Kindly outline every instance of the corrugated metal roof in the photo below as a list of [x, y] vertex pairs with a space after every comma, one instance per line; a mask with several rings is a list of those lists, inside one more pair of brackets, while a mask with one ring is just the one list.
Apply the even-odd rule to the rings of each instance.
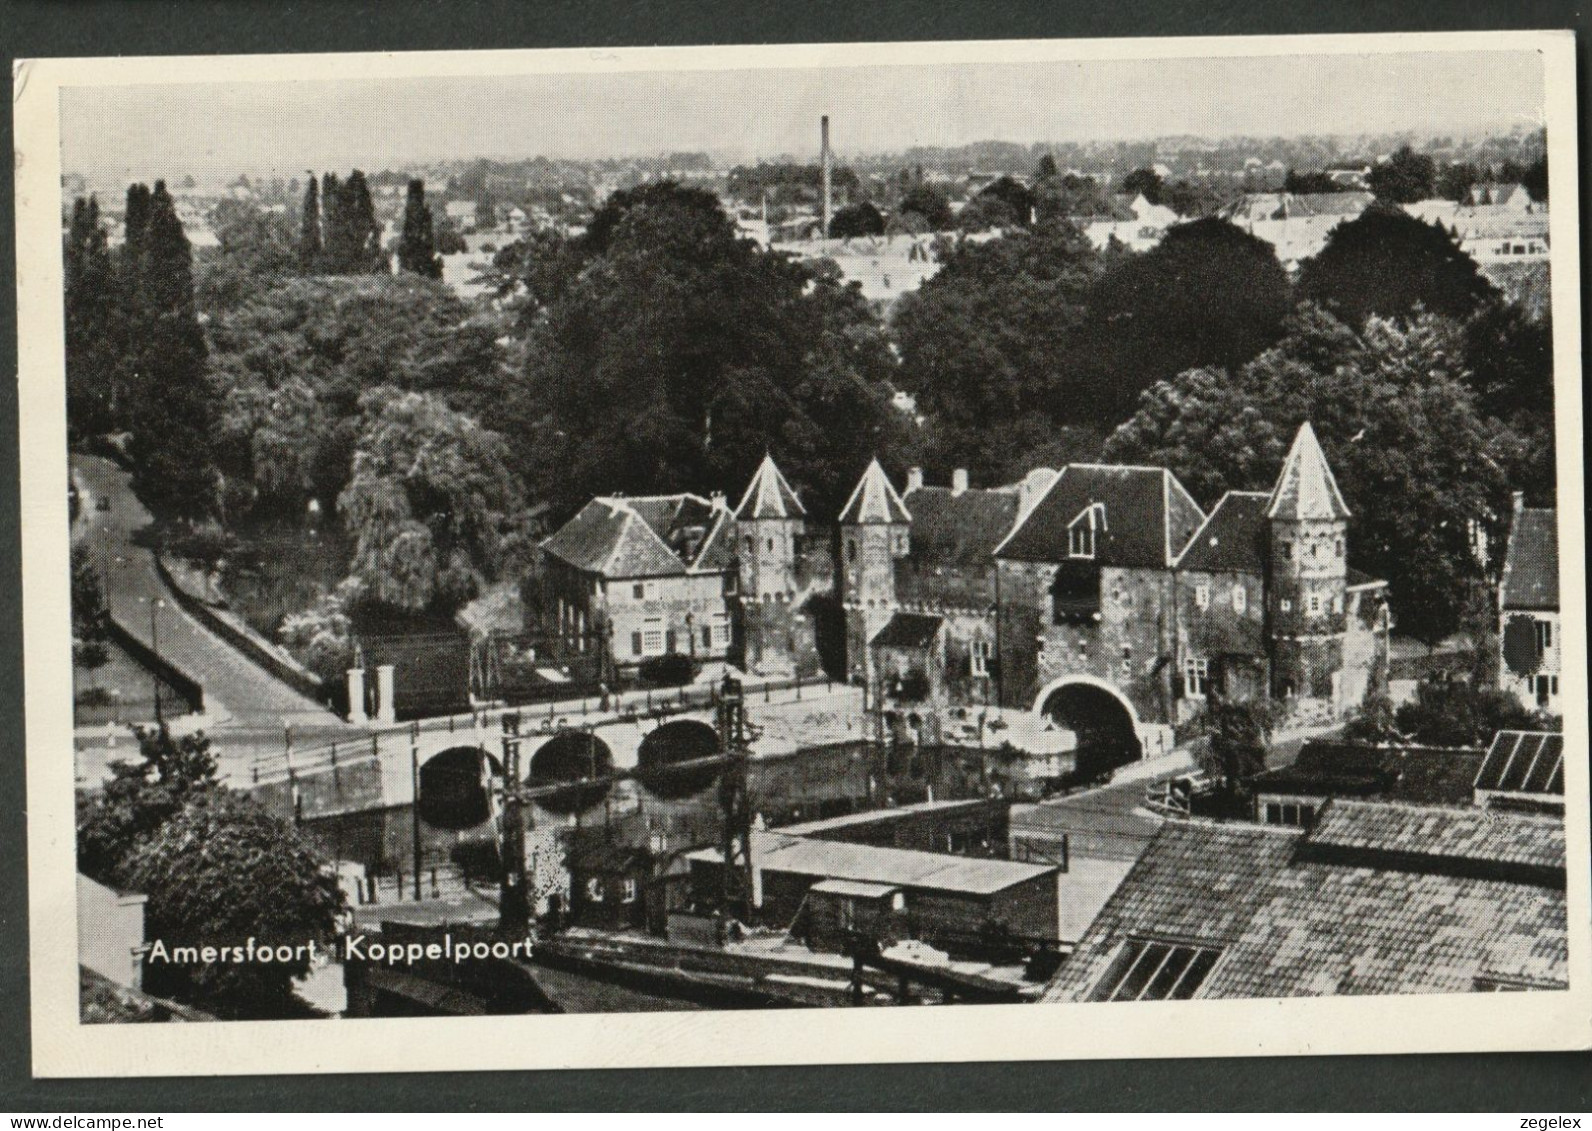
[[1553, 611], [1560, 608], [1556, 509], [1525, 508], [1518, 512], [1510, 533], [1506, 558], [1500, 585], [1501, 602], [1503, 609]]
[[1564, 795], [1563, 769], [1564, 750], [1562, 733], [1503, 730], [1496, 735], [1475, 778], [1474, 788], [1479, 791]]
[[[1054, 867], [821, 840], [775, 832], [754, 832], [751, 839], [754, 865], [764, 870], [828, 879], [852, 880], [914, 888], [990, 895], [1043, 876], [1060, 874]], [[690, 860], [718, 863], [723, 859], [718, 849], [704, 849], [687, 854]]]

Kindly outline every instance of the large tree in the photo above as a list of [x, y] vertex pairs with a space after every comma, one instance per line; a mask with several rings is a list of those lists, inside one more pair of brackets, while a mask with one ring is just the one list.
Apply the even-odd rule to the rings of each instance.
[[1099, 257], [1077, 229], [1065, 221], [1053, 221], [980, 243], [963, 242], [945, 252], [940, 270], [919, 289], [902, 297], [892, 323], [902, 360], [900, 384], [914, 395], [934, 438], [933, 450], [922, 455], [935, 475], [963, 466], [982, 479], [1012, 472], [1014, 461], [1063, 423], [1081, 422], [1072, 411], [1070, 336], [1083, 317], [1088, 296], [1100, 270]]
[[1291, 336], [1230, 376], [1190, 371], [1145, 393], [1140, 411], [1109, 440], [1106, 455], [1111, 461], [1151, 463], [1172, 468], [1208, 507], [1227, 489], [1267, 490], [1272, 486], [1286, 442], [1302, 422], [1312, 422], [1352, 513], [1349, 542], [1351, 564], [1390, 583], [1395, 620], [1405, 634], [1433, 643], [1455, 630], [1483, 574], [1474, 549], [1478, 530], [1496, 535], [1508, 502], [1502, 457], [1509, 442], [1507, 431], [1478, 413], [1463, 365], [1459, 329], [1447, 321], [1427, 315], [1407, 326], [1375, 318], [1357, 335], [1319, 310], [1306, 310], [1294, 323]]
[[300, 235], [298, 247], [299, 269], [303, 274], [313, 274], [320, 270], [323, 252], [321, 207], [319, 181], [311, 174], [307, 178], [300, 218]]
[[1423, 154], [1416, 154], [1409, 145], [1397, 149], [1390, 157], [1373, 168], [1367, 178], [1368, 187], [1381, 200], [1394, 205], [1411, 203], [1432, 198], [1435, 194], [1436, 168], [1433, 159]]
[[837, 210], [831, 220], [829, 237], [839, 239], [882, 235], [885, 230], [885, 220], [879, 209], [867, 200]]
[[123, 273], [129, 319], [128, 346], [130, 369], [127, 417], [133, 433], [131, 450], [142, 495], [158, 510], [178, 517], [196, 518], [212, 512], [216, 501], [216, 478], [212, 452], [216, 396], [208, 374], [206, 341], [195, 308], [191, 249], [163, 180], [148, 197], [148, 211], [138, 241], [127, 246], [137, 254]]
[[522, 437], [531, 488], [566, 514], [596, 493], [731, 489], [749, 476], [766, 450], [773, 452], [814, 513], [832, 513], [870, 454], [889, 445], [894, 417], [888, 402], [892, 362], [881, 328], [858, 290], [844, 282], [831, 265], [798, 263], [740, 238], [712, 194], [664, 182], [613, 195], [598, 213], [578, 246], [555, 251], [577, 259], [560, 267], [546, 306], [531, 326], [525, 382], [507, 406], [509, 431]]
[[399, 270], [434, 279], [442, 278], [442, 262], [436, 251], [431, 212], [426, 204], [424, 182], [414, 178], [408, 182], [405, 211], [398, 253]]
[[954, 218], [945, 194], [935, 186], [927, 184], [918, 184], [908, 189], [899, 202], [896, 212], [906, 226], [913, 227], [913, 222], [906, 218], [915, 217], [924, 231], [945, 231], [953, 226]]
[[362, 172], [356, 168], [347, 179], [336, 186], [336, 208], [332, 208], [329, 200], [323, 200], [326, 216], [324, 248], [328, 271], [337, 274], [383, 274], [390, 270], [389, 258], [381, 245], [381, 226], [376, 217], [367, 182]]
[[365, 397], [366, 421], [354, 457], [352, 475], [337, 504], [355, 546], [351, 574], [362, 582], [367, 597], [383, 607], [410, 612], [438, 609], [449, 612], [477, 594], [483, 582], [495, 578], [503, 564], [503, 542], [524, 509], [519, 483], [511, 473], [504, 439], [430, 394], [377, 389]]
[[1141, 254], [1122, 257], [1097, 282], [1077, 338], [1075, 383], [1069, 393], [1068, 410], [1073, 420], [1109, 427], [1128, 416], [1142, 390], [1195, 366], [1238, 367], [1277, 340], [1292, 303], [1290, 282], [1271, 245], [1220, 219], [1208, 218], [1171, 227], [1157, 246]]
[[236, 307], [251, 296], [287, 281], [299, 270], [301, 250], [290, 219], [281, 214], [269, 212], [251, 203], [223, 199], [214, 209], [211, 222], [218, 244], [196, 256], [195, 279], [196, 303], [201, 310], [211, 313]]
[[75, 435], [102, 433], [116, 424], [116, 394], [122, 373], [122, 304], [117, 291], [117, 280], [95, 198], [75, 200], [64, 247], [65, 358], [68, 426]]
[[1497, 293], [1455, 239], [1438, 224], [1424, 222], [1396, 208], [1373, 206], [1354, 219], [1334, 227], [1320, 253], [1302, 263], [1298, 281], [1298, 297], [1324, 305], [1353, 326], [1362, 324], [1368, 316], [1405, 317], [1418, 309], [1462, 320]]
[[139, 760], [112, 762], [111, 776], [98, 791], [78, 793], [76, 818], [77, 870], [107, 885], [126, 888], [132, 882], [132, 860], [137, 851], [196, 794], [218, 788], [217, 767], [207, 739], [200, 734], [174, 736], [165, 725], [138, 731]]

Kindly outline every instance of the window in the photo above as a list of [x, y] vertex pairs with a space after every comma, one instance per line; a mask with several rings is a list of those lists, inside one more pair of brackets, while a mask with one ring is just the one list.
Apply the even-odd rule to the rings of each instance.
[[1335, 556], [1341, 559], [1344, 555], [1344, 541], [1341, 537], [1335, 540]]
[[1286, 598], [1282, 598], [1280, 601], [1280, 610], [1283, 612], [1289, 612], [1292, 608], [1292, 603], [1290, 599]]
[[712, 633], [714, 642], [722, 646], [726, 646], [730, 643], [731, 633], [731, 627], [727, 617], [722, 614], [716, 614], [712, 624], [708, 627]]
[[990, 642], [982, 640], [973, 641], [971, 649], [970, 662], [971, 674], [976, 677], [986, 677], [989, 673], [989, 665], [992, 654], [992, 647]]
[[725, 595], [735, 595], [738, 590], [737, 576], [733, 573], [727, 573], [724, 577], [723, 591]]
[[1279, 546], [1282, 558], [1285, 560], [1291, 560], [1292, 556], [1292, 545], [1288, 542], [1282, 542]]
[[847, 555], [848, 561], [855, 562], [858, 554], [856, 541], [853, 539], [848, 539], [847, 544]]
[[1552, 622], [1539, 620], [1535, 624], [1535, 631], [1536, 653], [1539, 658], [1543, 657], [1551, 648], [1553, 640]]
[[749, 535], [744, 538], [744, 550], [748, 555], [752, 554], [755, 548], [755, 539]]
[[587, 899], [592, 902], [602, 902], [604, 897], [602, 884], [600, 877], [593, 877], [586, 879], [585, 890]]
[[1105, 527], [1103, 506], [1099, 504], [1090, 504], [1069, 525], [1069, 556], [1075, 558], [1093, 559], [1096, 553], [1095, 529]]
[[1336, 614], [1343, 612], [1343, 599], [1342, 595], [1335, 594], [1332, 599], [1331, 604], [1331, 611]]
[[1266, 824], [1307, 829], [1314, 828], [1316, 816], [1316, 805], [1290, 802], [1269, 803], [1265, 806], [1264, 817]]
[[702, 629], [701, 643], [704, 648], [711, 648], [713, 643], [712, 625], [704, 625]]
[[1217, 948], [1144, 939], [1128, 939], [1123, 945], [1112, 965], [1091, 996], [1093, 1001], [1134, 1001], [1187, 1000], [1193, 998], [1223, 953]]
[[1321, 600], [1319, 594], [1311, 594], [1308, 598], [1308, 612], [1312, 615], [1318, 615], [1321, 611]]
[[771, 553], [774, 551], [774, 541], [771, 537], [766, 540], [766, 550]]
[[632, 878], [626, 877], [621, 881], [621, 902], [628, 903], [635, 902], [638, 894], [638, 886], [636, 880]]
[[647, 655], [659, 655], [664, 653], [664, 633], [661, 618], [651, 618], [645, 623], [642, 635], [642, 652]]
[[1208, 692], [1209, 680], [1209, 662], [1207, 658], [1189, 656], [1185, 658], [1183, 665], [1184, 695], [1189, 698], [1205, 698]]
[[645, 584], [641, 582], [633, 583], [632, 590], [633, 599], [642, 601], [645, 597]]
[[1198, 608], [1202, 610], [1208, 608], [1210, 597], [1210, 588], [1208, 583], [1201, 582], [1195, 586], [1195, 603]]
[[1247, 606], [1247, 592], [1242, 583], [1234, 584], [1232, 592], [1232, 605], [1235, 613], [1243, 614]]
[[1549, 705], [1551, 698], [1558, 694], [1558, 680], [1556, 675], [1539, 675], [1532, 678], [1532, 682], [1535, 699], [1539, 706], [1545, 707]]
[[640, 657], [643, 653], [643, 638], [641, 632], [632, 632], [631, 637], [631, 647], [632, 655]]

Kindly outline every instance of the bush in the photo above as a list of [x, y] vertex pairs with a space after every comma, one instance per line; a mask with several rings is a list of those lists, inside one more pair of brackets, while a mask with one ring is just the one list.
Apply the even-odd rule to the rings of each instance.
[[1418, 685], [1414, 700], [1399, 707], [1396, 714], [1398, 729], [1424, 745], [1486, 747], [1497, 731], [1507, 729], [1538, 730], [1560, 730], [1563, 723], [1560, 719], [1526, 707], [1514, 695], [1496, 688], [1479, 686], [1468, 682], [1427, 680]]
[[696, 673], [695, 665], [689, 656], [678, 652], [643, 660], [639, 667], [639, 678], [644, 684], [655, 687], [675, 687], [690, 684]]

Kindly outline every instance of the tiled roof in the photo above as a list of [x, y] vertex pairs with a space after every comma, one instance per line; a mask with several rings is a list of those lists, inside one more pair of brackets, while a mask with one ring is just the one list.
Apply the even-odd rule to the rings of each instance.
[[736, 562], [733, 541], [733, 519], [727, 510], [720, 508], [716, 518], [697, 554], [693, 567], [697, 572], [724, 572], [736, 568]]
[[743, 521], [762, 519], [798, 519], [806, 514], [797, 496], [775, 464], [770, 454], [765, 456], [734, 513], [735, 519]]
[[932, 644], [943, 623], [940, 617], [923, 614], [896, 612], [886, 624], [870, 641], [871, 647], [926, 648]]
[[[987, 895], [1060, 871], [1056, 867], [806, 838], [780, 832], [752, 832], [751, 850], [756, 866], [767, 872], [782, 872], [823, 879], [851, 880], [889, 885]], [[715, 863], [723, 861], [719, 850], [709, 848], [688, 853], [688, 860]]]
[[1307, 740], [1293, 764], [1269, 770], [1247, 780], [1255, 792], [1328, 797], [1369, 797], [1422, 804], [1470, 805], [1472, 785], [1483, 758], [1481, 750], [1398, 745], [1382, 747]]
[[1481, 791], [1564, 795], [1563, 767], [1564, 749], [1562, 733], [1503, 730], [1496, 735], [1474, 780], [1474, 789]]
[[885, 474], [878, 460], [873, 459], [841, 512], [839, 523], [843, 525], [910, 523], [912, 516]]
[[1015, 490], [970, 489], [958, 492], [945, 487], [922, 487], [908, 492], [903, 499], [912, 516], [911, 560], [923, 567], [940, 567], [962, 569], [992, 566], [994, 549], [1011, 531], [1018, 513], [1020, 498]]
[[[1487, 979], [1536, 986], [1564, 985], [1567, 976], [1566, 909], [1562, 888], [1447, 872], [1348, 865], [1312, 859], [1305, 853], [1306, 833], [1260, 826], [1173, 821], [1166, 824], [1044, 992], [1046, 1001], [1088, 1000], [1129, 938], [1151, 938], [1220, 949], [1223, 954], [1196, 997], [1240, 998], [1470, 991]], [[1512, 815], [1499, 820], [1525, 830], [1526, 840], [1542, 839], [1537, 829], [1551, 822]], [[1395, 809], [1336, 801], [1326, 809]], [[1363, 814], [1352, 814], [1350, 824], [1376, 825]]]
[[1353, 850], [1374, 857], [1417, 857], [1432, 861], [1483, 864], [1508, 864], [1563, 871], [1566, 859], [1564, 823], [1556, 818], [1520, 815], [1473, 808], [1402, 805], [1338, 800], [1325, 808], [1309, 838], [1311, 849]]
[[1073, 464], [1064, 467], [1045, 495], [996, 550], [998, 559], [1057, 563], [1069, 559], [1069, 525], [1090, 506], [1104, 507], [1104, 526], [1096, 530], [1094, 563], [1098, 565], [1166, 568], [1204, 520], [1204, 514], [1170, 472], [1160, 468]]
[[724, 536], [716, 530], [722, 523], [725, 508], [694, 495], [634, 497], [597, 497], [541, 544], [544, 551], [580, 570], [612, 578], [671, 576], [694, 568], [728, 568], [728, 551], [721, 548], [719, 565], [709, 566], [705, 552]]
[[1310, 423], [1306, 422], [1300, 426], [1273, 491], [1266, 513], [1268, 518], [1290, 520], [1336, 520], [1349, 518], [1349, 512]]
[[1511, 530], [1500, 587], [1502, 608], [1528, 610], [1556, 610], [1560, 607], [1558, 581], [1559, 570], [1556, 513], [1554, 509], [1525, 508], [1518, 512]]
[[1179, 568], [1217, 572], [1264, 573], [1267, 564], [1269, 528], [1266, 512], [1270, 497], [1264, 492], [1228, 492], [1221, 499], [1205, 522], [1183, 550], [1178, 563]]

